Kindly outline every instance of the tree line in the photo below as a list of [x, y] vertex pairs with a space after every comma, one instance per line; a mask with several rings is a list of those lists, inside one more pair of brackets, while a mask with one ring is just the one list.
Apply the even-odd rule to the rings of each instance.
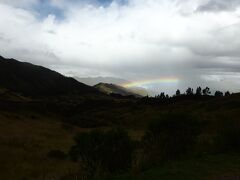
[[[189, 86], [183, 94], [179, 89], [177, 89], [175, 94], [171, 97], [187, 96], [213, 96], [218, 97], [229, 96], [232, 94], [228, 91], [224, 92], [218, 90], [212, 95], [212, 93], [209, 87], [203, 88], [199, 86], [199, 88], [198, 86], [194, 92], [194, 89], [190, 87]], [[165, 92], [161, 92], [160, 94], [155, 96], [155, 98], [162, 99], [169, 99], [170, 97], [167, 93], [166, 95]]]

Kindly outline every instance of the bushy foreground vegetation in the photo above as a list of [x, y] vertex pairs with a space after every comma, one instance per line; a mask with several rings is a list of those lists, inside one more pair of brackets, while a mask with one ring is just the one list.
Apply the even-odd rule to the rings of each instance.
[[[119, 129], [107, 131], [94, 131], [80, 134], [75, 137], [75, 145], [73, 145], [69, 152], [70, 157], [75, 161], [78, 161], [80, 166], [82, 167], [82, 174], [70, 176], [65, 179], [70, 179], [74, 177], [83, 178], [103, 178], [108, 176], [111, 174], [116, 174], [129, 172], [134, 173], [145, 171], [152, 168], [162, 166], [163, 168], [166, 163], [221, 153], [240, 153], [240, 136], [239, 132], [240, 126], [239, 122], [227, 119], [223, 119], [218, 122], [205, 122], [190, 115], [180, 112], [182, 113], [168, 113], [150, 123], [149, 127], [145, 134], [140, 141], [136, 142], [131, 140], [126, 131]], [[209, 135], [207, 139], [202, 138], [207, 135]], [[212, 134], [208, 134], [209, 130]]]
[[124, 172], [130, 169], [132, 160], [133, 150], [134, 143], [133, 143], [128, 135], [124, 130], [117, 129], [105, 132], [98, 131], [94, 131], [87, 133], [81, 133], [75, 137], [75, 145], [71, 149], [69, 153], [70, 157], [75, 161], [79, 161], [79, 163], [88, 174], [91, 177], [97, 175], [98, 173], [101, 175], [105, 173], [115, 173]]
[[174, 160], [186, 154], [193, 150], [193, 147], [197, 140], [198, 135], [202, 132], [202, 126], [198, 120], [190, 116], [183, 113], [173, 113], [169, 114], [163, 115], [163, 117], [152, 122], [151, 123], [145, 135], [142, 140], [143, 155], [145, 158], [146, 163], [153, 165], [158, 165], [165, 162], [165, 161]]

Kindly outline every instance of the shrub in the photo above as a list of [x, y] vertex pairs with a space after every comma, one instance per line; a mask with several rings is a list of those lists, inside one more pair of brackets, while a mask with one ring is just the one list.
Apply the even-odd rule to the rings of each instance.
[[131, 167], [133, 148], [132, 142], [129, 137], [127, 133], [123, 130], [117, 129], [118, 130], [113, 130], [106, 132], [97, 131], [93, 131], [88, 133], [81, 133], [75, 137], [75, 145], [71, 149], [69, 153], [73, 160], [81, 162], [89, 173], [90, 177], [96, 175], [96, 170], [99, 173], [113, 173], [122, 172], [127, 170]]
[[219, 91], [216, 91], [215, 93], [215, 97], [222, 97], [223, 96], [223, 92]]
[[188, 152], [189, 150], [193, 149], [192, 147], [201, 131], [201, 126], [199, 122], [188, 115], [180, 113], [174, 114], [168, 114], [162, 117], [160, 120], [154, 121], [150, 124], [148, 131], [143, 138], [143, 153], [145, 157], [143, 159], [147, 164], [152, 165], [158, 164], [169, 160], [173, 160]]
[[214, 152], [220, 153], [233, 152], [240, 152], [240, 125], [239, 121], [227, 119], [223, 119], [225, 120], [220, 120], [218, 121], [217, 130], [216, 136], [213, 139], [213, 148]]

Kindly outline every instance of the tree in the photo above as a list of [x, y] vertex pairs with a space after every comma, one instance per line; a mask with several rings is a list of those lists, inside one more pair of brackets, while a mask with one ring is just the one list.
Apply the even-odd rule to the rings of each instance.
[[203, 89], [203, 95], [210, 95], [211, 93], [210, 88], [209, 87], [205, 87], [207, 88]]
[[186, 94], [189, 95], [193, 95], [193, 89], [189, 87], [186, 91]]
[[160, 99], [165, 99], [165, 93], [163, 92], [161, 92], [160, 97]]
[[181, 93], [179, 89], [177, 89], [176, 94], [176, 96], [180, 96]]
[[201, 87], [197, 87], [196, 91], [196, 95], [199, 96], [203, 95], [202, 94], [202, 90]]
[[215, 93], [215, 97], [222, 97], [223, 96], [223, 92], [219, 91], [216, 91]]
[[225, 94], [225, 96], [230, 96], [230, 92], [228, 91], [226, 91]]

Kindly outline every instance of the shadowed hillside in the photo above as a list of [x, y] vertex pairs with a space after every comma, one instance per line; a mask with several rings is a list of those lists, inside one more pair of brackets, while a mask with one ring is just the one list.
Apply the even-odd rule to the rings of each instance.
[[12, 91], [21, 93], [28, 96], [43, 96], [56, 95], [70, 93], [77, 93], [81, 94], [88, 93], [97, 93], [97, 91], [93, 88], [79, 82], [72, 78], [66, 77], [56, 72], [43, 67], [34, 65], [29, 63], [22, 62], [12, 59], [6, 59], [0, 56], [0, 84], [1, 88], [8, 89]]

